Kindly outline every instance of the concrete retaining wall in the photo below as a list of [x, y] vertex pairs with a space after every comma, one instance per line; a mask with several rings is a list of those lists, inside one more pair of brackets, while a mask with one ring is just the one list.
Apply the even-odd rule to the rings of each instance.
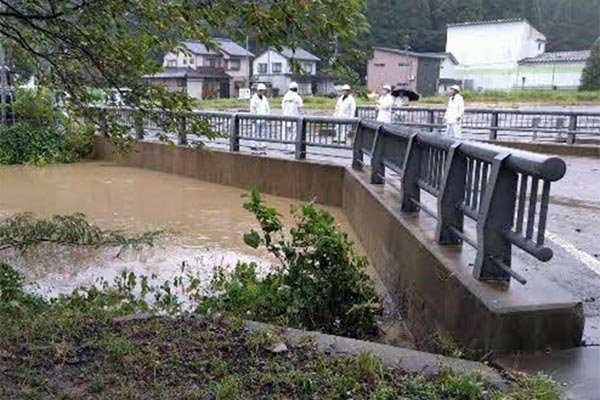
[[505, 352], [509, 351], [569, 348], [580, 344], [584, 323], [582, 304], [551, 282], [536, 279], [523, 286], [516, 284], [504, 288], [482, 283], [471, 277], [474, 254], [470, 248], [455, 246], [441, 246], [434, 242], [435, 220], [422, 214], [400, 214], [397, 195], [381, 186], [369, 185], [368, 172], [358, 172], [339, 166], [304, 161], [286, 160], [253, 155], [215, 151], [205, 152], [153, 143], [140, 143], [131, 157], [125, 160], [118, 157], [103, 138], [97, 137], [95, 158], [119, 162], [124, 165], [150, 169], [192, 177], [212, 182], [247, 189], [253, 186], [266, 193], [317, 202], [328, 205], [342, 207], [366, 251], [371, 263], [380, 276], [386, 289], [402, 310], [407, 324], [418, 341], [426, 346], [436, 331], [446, 332], [463, 345], [487, 351]]

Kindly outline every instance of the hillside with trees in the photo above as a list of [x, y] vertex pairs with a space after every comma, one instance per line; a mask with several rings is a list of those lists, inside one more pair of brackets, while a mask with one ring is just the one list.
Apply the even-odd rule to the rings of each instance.
[[363, 45], [366, 50], [375, 45], [398, 48], [404, 48], [407, 44], [415, 51], [443, 51], [445, 47], [446, 24], [468, 21], [514, 18], [526, 18], [548, 38], [547, 51], [575, 50], [590, 49], [594, 42], [600, 35], [600, 0], [368, 0], [367, 16], [371, 26], [370, 33], [363, 38]]

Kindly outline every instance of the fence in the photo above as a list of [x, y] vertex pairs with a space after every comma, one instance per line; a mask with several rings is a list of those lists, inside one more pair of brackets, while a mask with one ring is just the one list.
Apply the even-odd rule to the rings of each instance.
[[[395, 184], [386, 178], [386, 168], [399, 175], [401, 206], [401, 212], [413, 213], [422, 211], [437, 219], [436, 240], [441, 245], [461, 245], [466, 242], [477, 250], [473, 274], [478, 280], [509, 282], [511, 277], [524, 284], [526, 280], [511, 268], [512, 246], [516, 246], [543, 262], [550, 260], [554, 254], [544, 243], [551, 182], [561, 179], [567, 170], [563, 159], [473, 142], [461, 141], [399, 125], [382, 124], [366, 120], [308, 116], [297, 117], [218, 112], [196, 111], [182, 116], [178, 120], [183, 133], [178, 136], [178, 144], [188, 144], [188, 136], [184, 130], [191, 119], [196, 118], [208, 124], [221, 138], [226, 140], [230, 151], [240, 151], [240, 141], [270, 144], [277, 150], [287, 150], [298, 159], [304, 159], [311, 148], [352, 151], [352, 168], [362, 169], [366, 164], [364, 155], [370, 157], [370, 180], [372, 184]], [[159, 128], [135, 110], [122, 108], [117, 111], [118, 121], [132, 128], [139, 139], [143, 139], [148, 131]], [[465, 218], [474, 221], [476, 234], [473, 238], [464, 229]], [[422, 199], [424, 193], [434, 197], [437, 205], [436, 209], [428, 207]]]
[[[552, 259], [552, 250], [544, 245], [545, 232], [551, 183], [562, 178], [566, 171], [566, 165], [560, 158], [550, 157], [473, 142], [463, 142], [440, 136], [411, 130], [405, 127], [386, 125], [366, 121], [360, 123], [354, 150], [353, 167], [359, 169], [365, 164], [363, 158], [365, 154], [371, 157], [371, 184], [383, 184], [386, 180], [386, 168], [400, 175], [401, 211], [410, 213], [422, 211], [437, 219], [436, 240], [439, 244], [460, 244], [464, 242], [474, 247], [477, 251], [473, 274], [478, 279], [486, 281], [507, 281], [512, 277], [524, 284], [526, 280], [511, 268], [512, 246], [516, 246], [543, 262]], [[476, 223], [476, 238], [469, 237], [463, 229], [465, 216]], [[437, 200], [437, 209], [431, 209], [420, 200], [424, 191]]]
[[[563, 142], [570, 144], [600, 141], [600, 113], [583, 112], [533, 111], [498, 109], [485, 109], [467, 108], [462, 121], [463, 132], [471, 138], [494, 140], [529, 140]], [[434, 132], [444, 129], [443, 119], [445, 110], [440, 108], [406, 107], [400, 107], [393, 110], [393, 124], [406, 126], [417, 127]], [[358, 106], [356, 115], [363, 120], [376, 120], [377, 111], [374, 106]]]

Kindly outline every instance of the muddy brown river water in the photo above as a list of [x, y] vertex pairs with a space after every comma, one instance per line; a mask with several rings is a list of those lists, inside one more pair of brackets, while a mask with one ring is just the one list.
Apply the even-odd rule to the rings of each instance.
[[[69, 293], [76, 287], [93, 283], [100, 277], [110, 282], [124, 270], [148, 275], [155, 274], [161, 279], [167, 279], [179, 272], [183, 262], [208, 285], [216, 265], [235, 265], [237, 261], [257, 261], [267, 268], [272, 261], [266, 253], [249, 248], [244, 243], [242, 237], [245, 232], [258, 227], [253, 215], [243, 209], [242, 190], [163, 173], [98, 162], [65, 165], [54, 165], [41, 168], [26, 166], [0, 167], [0, 219], [19, 213], [28, 212], [47, 217], [56, 214], [84, 213], [91, 222], [103, 228], [116, 229], [131, 233], [152, 230], [164, 230], [172, 232], [162, 241], [161, 246], [139, 252], [127, 252], [116, 259], [117, 249], [94, 250], [56, 248], [44, 246], [24, 256], [0, 253], [0, 258], [7, 258], [26, 274], [29, 283], [45, 294]], [[267, 202], [278, 209], [285, 217], [286, 222], [290, 223], [289, 207], [299, 201], [273, 196], [264, 196]], [[344, 230], [354, 239], [355, 235], [340, 209], [324, 207], [331, 212]]]

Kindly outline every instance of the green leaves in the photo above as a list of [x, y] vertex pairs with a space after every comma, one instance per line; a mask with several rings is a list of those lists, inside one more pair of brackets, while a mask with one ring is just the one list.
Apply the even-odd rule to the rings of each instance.
[[583, 71], [581, 81], [581, 85], [580, 90], [600, 90], [600, 38], [598, 38], [595, 43], [590, 56]]
[[14, 248], [22, 252], [43, 242], [65, 245], [96, 246], [94, 247], [111, 246], [121, 247], [121, 249], [130, 248], [137, 250], [145, 246], [153, 247], [163, 232], [157, 231], [146, 232], [135, 236], [128, 236], [116, 231], [104, 230], [88, 222], [83, 214], [78, 213], [70, 215], [57, 215], [47, 219], [37, 219], [29, 212], [12, 216], [0, 222], [0, 251], [10, 248]]
[[[190, 112], [196, 103], [186, 93], [172, 92], [160, 86], [150, 86], [143, 77], [161, 71], [162, 55], [176, 47], [183, 40], [195, 40], [209, 45], [211, 36], [215, 32], [241, 42], [250, 36], [260, 48], [294, 46], [304, 43], [328, 42], [335, 34], [342, 41], [356, 37], [356, 26], [364, 26], [364, 0], [315, 0], [307, 1], [217, 0], [170, 1], [156, 0], [112, 0], [81, 2], [58, 0], [48, 7], [39, 2], [23, 1], [11, 5], [11, 10], [0, 15], [0, 26], [6, 46], [18, 60], [17, 64], [25, 77], [34, 71], [42, 83], [71, 95], [66, 105], [73, 115], [82, 116], [98, 125], [104, 121], [88, 107], [94, 100], [89, 87], [102, 91], [105, 97], [114, 89], [128, 88], [130, 105], [142, 108], [146, 113], [157, 108], [168, 116], [167, 120], [174, 122], [176, 116]], [[106, 130], [123, 151], [127, 148], [128, 137], [116, 119], [109, 119]], [[211, 130], [205, 125], [196, 124], [185, 128], [190, 133], [212, 135]], [[170, 132], [183, 132], [181, 125], [172, 122]]]
[[259, 235], [256, 231], [252, 230], [248, 233], [245, 233], [243, 237], [244, 241], [245, 244], [255, 249], [257, 249], [260, 244], [261, 240]]
[[257, 265], [239, 264], [231, 274], [225, 274], [221, 269], [215, 277], [212, 288], [219, 293], [206, 299], [201, 306], [201, 310], [221, 310], [228, 311], [245, 318], [255, 318], [265, 322], [279, 323], [283, 321], [295, 327], [354, 337], [368, 337], [375, 330], [375, 318], [381, 306], [372, 284], [365, 272], [367, 258], [356, 255], [353, 243], [348, 240], [348, 236], [338, 228], [332, 215], [325, 211], [317, 209], [313, 203], [304, 203], [299, 208], [291, 207], [296, 224], [287, 233], [281, 221], [281, 215], [273, 208], [266, 205], [258, 192], [254, 190], [243, 196], [250, 199], [243, 206], [254, 214], [261, 228], [262, 233], [252, 230], [244, 235], [245, 243], [256, 250], [263, 243], [267, 251], [280, 261], [264, 278], [257, 271]]

